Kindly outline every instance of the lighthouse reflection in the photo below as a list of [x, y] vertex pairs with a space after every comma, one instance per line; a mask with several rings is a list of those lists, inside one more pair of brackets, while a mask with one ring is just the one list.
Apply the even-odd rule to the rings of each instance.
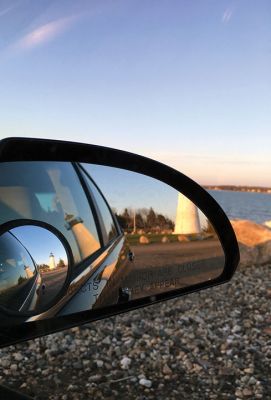
[[[195, 204], [185, 196], [181, 192], [178, 195], [178, 203], [175, 222], [174, 234], [201, 234], [202, 228], [200, 221], [199, 215], [199, 211]], [[204, 222], [206, 223], [206, 218], [204, 218]]]
[[50, 231], [42, 227], [33, 225], [23, 225], [8, 230], [0, 236], [0, 305], [13, 311], [26, 312], [38, 312], [48, 308], [60, 293], [66, 281], [68, 269], [68, 258], [67, 253], [62, 243], [58, 237]]
[[159, 225], [153, 230], [146, 233], [140, 232], [141, 234], [137, 239], [137, 234], [127, 234], [127, 238], [130, 243], [130, 247], [133, 252], [134, 256], [133, 268], [123, 284], [126, 287], [131, 288], [132, 295], [132, 299], [138, 299], [147, 296], [153, 296], [174, 290], [191, 286], [218, 278], [224, 270], [225, 260], [224, 252], [219, 239], [211, 223], [196, 205], [182, 194], [176, 192], [176, 199], [178, 197], [175, 221], [172, 225], [171, 229], [160, 229]]
[[129, 289], [133, 300], [148, 296], [153, 296], [174, 290], [184, 288], [218, 278], [222, 274], [225, 264], [225, 255], [220, 241], [211, 223], [201, 210], [185, 195], [159, 180], [133, 172], [116, 168], [85, 164], [86, 168], [106, 197], [124, 233], [132, 253], [132, 262], [128, 272], [121, 282], [121, 287]]

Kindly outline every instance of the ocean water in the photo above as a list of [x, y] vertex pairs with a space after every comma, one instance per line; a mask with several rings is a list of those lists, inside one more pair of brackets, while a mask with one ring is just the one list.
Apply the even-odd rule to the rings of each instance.
[[248, 219], [261, 224], [267, 221], [271, 221], [271, 194], [248, 192], [221, 191], [215, 190], [209, 190], [209, 192], [219, 204], [223, 209], [227, 215], [231, 219]]

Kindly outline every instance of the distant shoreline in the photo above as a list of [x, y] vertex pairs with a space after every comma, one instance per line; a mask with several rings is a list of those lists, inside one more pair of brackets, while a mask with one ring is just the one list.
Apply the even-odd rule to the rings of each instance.
[[262, 193], [271, 194], [271, 188], [269, 187], [243, 186], [225, 185], [204, 185], [203, 187], [208, 190], [227, 191], [245, 192]]

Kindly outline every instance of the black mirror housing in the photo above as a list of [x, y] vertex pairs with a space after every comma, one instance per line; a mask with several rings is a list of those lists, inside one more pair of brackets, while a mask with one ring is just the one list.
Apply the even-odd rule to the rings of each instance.
[[[125, 170], [152, 178], [169, 186], [187, 198], [204, 214], [210, 223], [219, 241], [224, 253], [224, 264], [220, 274], [185, 286], [162, 292], [152, 293], [141, 298], [132, 298], [129, 287], [118, 287], [117, 291], [122, 294], [117, 302], [103, 303], [101, 307], [94, 307], [78, 312], [73, 308], [66, 314], [61, 311], [65, 305], [66, 300], [84, 285], [86, 281], [81, 282], [78, 277], [69, 273], [69, 283], [65, 283], [66, 292], [52, 307], [53, 312], [42, 315], [38, 314], [27, 319], [17, 316], [10, 324], [11, 318], [8, 314], [4, 316], [4, 322], [0, 328], [0, 347], [51, 333], [141, 307], [157, 302], [184, 295], [193, 292], [224, 283], [230, 280], [239, 262], [239, 251], [237, 241], [232, 227], [225, 213], [208, 192], [188, 177], [172, 168], [161, 163], [142, 156], [123, 151], [100, 146], [54, 140], [19, 138], [8, 138], [0, 141], [0, 163], [33, 162], [61, 162], [72, 163], [78, 174], [85, 173], [83, 169], [79, 171], [83, 163]], [[81, 219], [75, 215], [66, 215], [66, 228], [68, 221], [70, 231], [77, 223], [77, 228], [82, 230]], [[88, 275], [90, 279], [90, 267], [84, 267], [84, 263], [80, 263], [80, 277]], [[116, 221], [116, 234], [119, 238], [116, 246], [125, 238], [122, 231]], [[138, 259], [129, 248], [127, 251], [129, 262], [133, 263]], [[102, 228], [97, 234], [96, 240], [104, 241], [106, 236]], [[83, 254], [85, 250], [85, 244], [79, 243], [79, 253]], [[94, 248], [97, 259], [102, 256], [102, 252]], [[81, 185], [85, 191], [86, 189], [84, 180], [80, 174]], [[108, 245], [104, 246], [108, 252], [112, 243], [109, 238]], [[95, 224], [99, 218], [99, 213], [94, 213]], [[98, 282], [105, 280], [104, 272]], [[95, 264], [95, 259], [89, 260]]]

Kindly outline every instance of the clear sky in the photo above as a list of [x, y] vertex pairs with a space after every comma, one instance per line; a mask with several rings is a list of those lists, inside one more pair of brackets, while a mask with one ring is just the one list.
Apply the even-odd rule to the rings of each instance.
[[50, 253], [54, 253], [56, 264], [60, 258], [67, 264], [67, 254], [65, 249], [61, 242], [54, 234], [47, 230], [43, 228], [31, 225], [26, 225], [24, 226], [17, 227], [10, 230], [21, 242], [29, 252], [37, 264], [49, 264], [49, 259]]
[[148, 209], [152, 207], [156, 213], [160, 213], [169, 218], [175, 223], [178, 198], [178, 191], [164, 183], [153, 178], [144, 175], [121, 169], [104, 166], [88, 164], [84, 164], [84, 166], [92, 178], [96, 183], [102, 192], [112, 209], [116, 209], [117, 213], [122, 213], [126, 207], [131, 209], [132, 211], [144, 208]]
[[0, 138], [11, 136], [27, 136], [66, 139], [104, 145], [127, 150], [154, 158], [171, 165], [203, 184], [244, 184], [271, 185], [271, 0], [192, 0], [41, 0], [0, 0]]
[[[178, 191], [163, 182], [147, 176], [126, 170], [104, 166], [88, 164], [84, 164], [85, 168], [96, 183], [102, 192], [110, 206], [114, 210], [119, 214], [123, 213], [124, 209], [127, 208], [132, 212], [140, 210], [153, 208], [155, 212], [169, 218], [175, 223], [178, 203]], [[198, 209], [201, 225], [206, 227], [206, 218], [202, 212]]]

